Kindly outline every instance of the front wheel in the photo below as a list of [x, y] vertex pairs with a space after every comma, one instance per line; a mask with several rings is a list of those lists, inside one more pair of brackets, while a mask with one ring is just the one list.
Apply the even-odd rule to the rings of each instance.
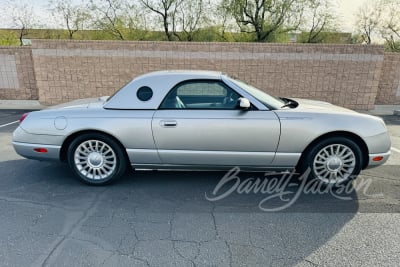
[[109, 183], [122, 176], [126, 169], [126, 163], [125, 156], [122, 149], [118, 143], [111, 138], [102, 134], [94, 133], [92, 134], [83, 134], [72, 141], [68, 149], [68, 161], [69, 165], [75, 174], [85, 183], [93, 185], [103, 185]]
[[305, 172], [308, 168], [310, 171], [309, 178], [328, 186], [333, 186], [347, 183], [354, 179], [361, 172], [362, 160], [362, 152], [358, 145], [353, 141], [347, 138], [341, 137], [333, 137], [321, 141], [311, 148], [305, 156], [303, 162], [300, 162], [300, 171]]

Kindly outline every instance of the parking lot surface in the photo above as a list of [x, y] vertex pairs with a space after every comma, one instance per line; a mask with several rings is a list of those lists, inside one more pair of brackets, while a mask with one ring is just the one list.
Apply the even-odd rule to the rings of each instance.
[[[14, 151], [11, 144], [12, 131], [18, 126], [16, 122], [24, 111], [1, 110], [0, 118], [0, 266], [351, 266], [397, 266], [400, 261], [400, 117], [384, 116], [392, 138], [393, 147], [391, 159], [383, 166], [365, 171], [357, 180], [353, 191], [318, 194], [299, 191], [300, 185], [290, 187], [291, 193], [274, 197], [274, 192], [247, 193], [235, 191], [220, 200], [213, 201], [215, 187], [227, 173], [221, 172], [133, 171], [110, 186], [98, 187], [88, 186], [79, 182], [65, 164], [33, 161], [21, 158]], [[263, 173], [237, 173], [242, 181], [248, 178], [265, 178]]]

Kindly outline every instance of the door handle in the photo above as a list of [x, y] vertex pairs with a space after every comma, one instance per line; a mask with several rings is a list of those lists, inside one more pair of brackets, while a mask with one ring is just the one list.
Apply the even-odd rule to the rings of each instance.
[[160, 125], [163, 127], [176, 127], [177, 125], [177, 121], [174, 120], [170, 120], [166, 121], [162, 120], [161, 122], [160, 120]]

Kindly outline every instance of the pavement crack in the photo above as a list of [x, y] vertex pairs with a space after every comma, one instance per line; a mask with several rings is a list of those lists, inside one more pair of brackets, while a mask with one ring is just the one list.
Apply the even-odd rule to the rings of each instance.
[[[140, 261], [146, 264], [146, 266], [149, 266], [150, 267], [151, 265], [148, 260], [141, 258], [137, 257], [135, 254], [137, 247], [138, 246], [135, 246], [132, 252], [132, 255], [133, 259]], [[137, 241], [140, 242], [142, 241]]]
[[215, 240], [218, 239], [219, 236], [217, 226], [215, 214], [215, 208], [216, 206], [214, 205], [210, 213], [211, 213], [213, 224], [215, 232]]
[[399, 182], [399, 179], [390, 177], [383, 176], [371, 174], [362, 174], [362, 176], [366, 176], [372, 178], [379, 178], [379, 180], [387, 180], [392, 181]]
[[72, 240], [74, 240], [79, 241], [85, 243], [89, 243], [89, 244], [97, 247], [103, 250], [104, 251], [112, 253], [117, 253], [121, 255], [127, 255], [129, 254], [120, 253], [116, 250], [108, 249], [101, 245], [93, 241], [86, 239], [71, 237], [69, 238]]
[[133, 260], [134, 259], [138, 261], [143, 262], [145, 264], [147, 264], [145, 265], [149, 267], [152, 265], [148, 262], [150, 261], [144, 260], [146, 259], [139, 258], [135, 256], [133, 256]]
[[104, 266], [108, 259], [109, 260], [111, 257], [116, 256], [120, 256], [129, 257], [141, 262], [145, 263], [148, 266], [150, 266], [148, 262], [145, 260], [141, 258], [136, 257], [134, 254], [128, 253], [123, 253], [118, 249], [114, 250], [105, 248], [106, 247], [102, 246], [99, 244], [90, 240], [78, 238], [70, 238], [73, 240], [89, 243], [89, 244], [97, 247], [106, 252], [110, 252], [110, 256], [105, 258], [101, 265], [99, 266]]
[[63, 245], [63, 244], [67, 239], [67, 238], [71, 237], [74, 232], [78, 229], [80, 228], [80, 227], [97, 208], [104, 193], [104, 192], [109, 189], [105, 188], [101, 193], [97, 194], [95, 198], [89, 207], [85, 210], [80, 218], [67, 230], [65, 235], [62, 236], [58, 241], [51, 249], [40, 265], [43, 266], [48, 266], [51, 258], [57, 250], [57, 249]]
[[232, 251], [228, 242], [226, 240], [225, 243], [227, 247], [229, 255], [229, 266], [232, 267], [233, 265], [233, 256]]
[[169, 225], [168, 233], [169, 237], [169, 239], [173, 240], [172, 239], [173, 225], [173, 221], [174, 221], [176, 216], [176, 212], [174, 212], [172, 216], [171, 220], [168, 221]]
[[105, 266], [105, 265], [108, 259], [109, 260], [114, 254], [115, 253], [111, 253], [108, 257], [106, 257], [100, 265], [101, 266]]
[[310, 264], [315, 267], [318, 267], [319, 265], [309, 260], [305, 259], [304, 260], [304, 261]]
[[258, 249], [265, 251], [265, 248], [263, 247], [258, 246], [254, 244], [251, 232], [251, 230], [248, 230], [249, 244], [235, 243], [232, 244], [237, 244], [241, 246], [245, 246], [253, 248]]
[[182, 258], [183, 259], [188, 261], [193, 265], [191, 266], [196, 266], [196, 265], [193, 259], [192, 259], [188, 257], [186, 257], [180, 253], [180, 252], [176, 247], [176, 242], [173, 242], [173, 248], [176, 254]]
[[83, 210], [73, 209], [57, 205], [30, 200], [26, 200], [22, 199], [5, 197], [0, 197], [0, 201], [7, 202], [7, 203], [24, 204], [35, 206], [39, 206], [49, 208], [61, 209], [63, 210], [77, 212], [81, 211]]
[[141, 258], [135, 257], [137, 256], [132, 256], [132, 258], [143, 263], [147, 266], [150, 267], [151, 266], [149, 262], [146, 260]]

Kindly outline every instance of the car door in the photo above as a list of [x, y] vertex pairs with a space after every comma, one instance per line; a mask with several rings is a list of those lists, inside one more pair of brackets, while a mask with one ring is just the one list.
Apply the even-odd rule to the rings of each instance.
[[161, 160], [163, 164], [184, 165], [231, 166], [268, 166], [274, 158], [280, 135], [280, 122], [273, 111], [260, 111], [253, 107], [248, 110], [240, 110], [237, 105], [240, 95], [221, 81], [217, 80], [198, 80], [196, 81], [187, 81], [179, 84], [170, 91], [154, 115], [152, 122], [153, 137]]

